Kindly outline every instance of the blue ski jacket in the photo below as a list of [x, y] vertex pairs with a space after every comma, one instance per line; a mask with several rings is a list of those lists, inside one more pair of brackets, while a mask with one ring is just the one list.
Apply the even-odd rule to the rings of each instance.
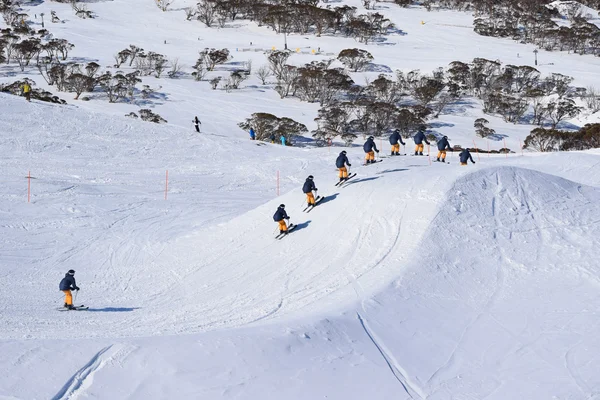
[[400, 134], [400, 132], [396, 131], [390, 135], [389, 140], [389, 141], [391, 145], [395, 145], [399, 143], [403, 145], [405, 145], [405, 144], [402, 140], [402, 138]]
[[347, 157], [345, 154], [340, 153], [336, 160], [336, 166], [337, 168], [341, 168], [345, 167], [346, 163], [349, 166], [351, 166]]
[[278, 208], [276, 212], [273, 216], [274, 221], [278, 222], [284, 219], [289, 219], [289, 218], [284, 208]]
[[304, 184], [302, 189], [304, 193], [309, 193], [317, 189], [312, 179], [307, 179]]
[[442, 138], [437, 142], [437, 146], [439, 151], [448, 150], [452, 150], [449, 144], [448, 139]]
[[469, 150], [465, 148], [466, 149], [463, 149], [459, 156], [460, 158], [460, 162], [463, 163], [467, 163], [469, 160], [474, 163], [474, 161], [471, 154]]
[[376, 146], [374, 141], [371, 139], [367, 139], [363, 147], [365, 153], [370, 153], [368, 152], [374, 151], [378, 152], [378, 150]]
[[427, 140], [425, 134], [422, 132], [418, 132], [414, 137], [414, 143], [417, 145], [422, 144], [423, 140], [426, 144], [430, 144]]
[[78, 290], [74, 276], [70, 275], [71, 274], [66, 273], [64, 278], [60, 281], [59, 288], [59, 290]]

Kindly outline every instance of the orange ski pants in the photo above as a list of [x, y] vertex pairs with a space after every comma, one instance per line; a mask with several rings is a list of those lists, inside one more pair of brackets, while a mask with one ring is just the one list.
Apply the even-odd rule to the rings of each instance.
[[446, 150], [440, 150], [439, 152], [438, 150], [437, 158], [440, 158], [440, 156], [442, 160], [445, 160], [446, 156]]
[[63, 290], [63, 291], [65, 294], [65, 303], [68, 305], [72, 305], [72, 295], [71, 290]]
[[315, 201], [314, 194], [311, 192], [307, 193], [306, 192], [307, 200], [308, 204], [315, 204]]
[[278, 221], [279, 226], [279, 230], [282, 231], [287, 231], [287, 226], [285, 220], [281, 219], [283, 220]]
[[371, 152], [366, 153], [366, 160], [374, 160], [375, 156], [374, 158], [375, 152], [373, 151], [369, 151]]
[[346, 166], [339, 168], [339, 176], [340, 178], [344, 178], [348, 177], [348, 172]]
[[417, 144], [415, 148], [415, 152], [420, 152], [421, 154], [424, 150], [424, 146], [421, 142], [421, 144]]

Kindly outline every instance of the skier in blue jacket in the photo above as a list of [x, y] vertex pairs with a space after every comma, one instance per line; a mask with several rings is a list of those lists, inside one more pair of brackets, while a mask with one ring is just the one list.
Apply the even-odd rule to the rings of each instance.
[[346, 166], [346, 165], [351, 166], [347, 157], [347, 152], [345, 151], [341, 151], [336, 160], [336, 167], [338, 168], [339, 172], [339, 178], [340, 182], [347, 179], [348, 177], [348, 172]]
[[314, 180], [313, 182], [314, 177], [311, 175], [309, 175], [306, 180], [304, 184], [302, 189], [304, 193], [305, 193], [307, 197], [307, 201], [309, 206], [314, 206], [315, 204], [315, 200], [313, 192], [318, 190], [315, 185]]
[[475, 163], [475, 161], [474, 161], [470, 152], [468, 148], [466, 148], [462, 150], [462, 151], [459, 155], [460, 161], [460, 165], [465, 166], [463, 165], [467, 165], [467, 162], [470, 160], [474, 165]]
[[65, 300], [64, 307], [70, 309], [76, 309], [73, 305], [72, 299], [72, 295], [71, 291], [74, 290], [78, 291], [80, 289], [77, 285], [74, 277], [75, 271], [71, 269], [66, 273], [64, 278], [60, 281], [59, 285], [59, 289], [65, 293]]
[[379, 151], [376, 146], [374, 141], [374, 137], [370, 136], [367, 140], [363, 146], [363, 149], [366, 154], [366, 164], [375, 163], [375, 152], [379, 153]]
[[290, 219], [285, 210], [285, 205], [281, 204], [278, 208], [273, 217], [274, 221], [278, 222], [279, 226], [280, 234], [282, 233], [286, 233], [288, 229], [288, 227], [285, 221]]
[[405, 144], [402, 140], [402, 138], [399, 130], [397, 129], [389, 136], [389, 141], [392, 146], [391, 151], [391, 156], [397, 155], [396, 156], [400, 155], [399, 151], [400, 149], [400, 144], [405, 145]]
[[446, 151], [448, 150], [453, 151], [449, 144], [448, 137], [446, 136], [442, 136], [444, 137], [437, 142], [438, 151], [437, 158], [436, 162], [437, 161], [445, 162], [446, 156]]
[[414, 137], [415, 146], [415, 156], [418, 155], [423, 155], [424, 146], [423, 143], [424, 141], [427, 145], [431, 145], [430, 144], [427, 139], [425, 134], [425, 130], [421, 127], [418, 132]]

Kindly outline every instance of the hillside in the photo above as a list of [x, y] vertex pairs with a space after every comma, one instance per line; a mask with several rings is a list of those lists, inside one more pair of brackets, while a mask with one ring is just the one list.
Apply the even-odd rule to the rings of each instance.
[[[264, 86], [253, 73], [237, 90], [211, 89], [208, 81], [195, 81], [190, 73], [202, 48], [230, 49], [231, 58], [208, 75], [225, 77], [251, 59], [254, 70], [268, 62], [265, 52], [282, 46], [283, 35], [249, 20], [237, 19], [222, 28], [208, 28], [196, 20], [186, 21], [184, 8], [195, 2], [181, 0], [162, 12], [149, 0], [86, 2], [95, 19], [78, 19], [69, 4], [44, 1], [23, 3], [32, 24], [41, 24], [41, 11], [52, 35], [75, 43], [67, 59], [81, 63], [97, 61], [103, 70], [115, 72], [113, 54], [133, 44], [179, 59], [185, 69], [177, 78], [142, 76], [133, 97], [109, 103], [102, 87], [81, 95], [87, 102], [47, 84], [33, 65], [20, 72], [14, 61], [0, 68], [0, 83], [26, 78], [68, 100], [64, 106], [0, 93], [0, 247], [0, 399], [390, 399], [600, 399], [598, 322], [600, 271], [596, 261], [600, 212], [600, 152], [596, 150], [542, 153], [519, 149], [534, 125], [526, 121], [506, 122], [497, 114], [484, 114], [482, 100], [467, 94], [427, 123], [428, 134], [450, 136], [451, 144], [494, 150], [509, 147], [509, 154], [471, 153], [476, 163], [460, 167], [456, 152], [448, 152], [448, 164], [434, 163], [437, 148], [434, 141], [422, 157], [412, 156], [413, 142], [408, 139], [400, 157], [390, 157], [386, 133], [377, 136], [379, 164], [363, 167], [363, 134], [348, 148], [337, 135], [331, 147], [318, 147], [308, 131], [290, 146], [251, 140], [237, 124], [258, 111], [290, 117], [316, 130], [319, 105], [290, 95], [281, 100], [273, 77]], [[474, 34], [471, 13], [378, 3], [374, 7], [394, 23], [395, 29], [367, 44], [342, 35], [287, 34], [293, 66], [333, 58], [346, 47], [366, 49], [375, 57], [365, 71], [347, 72], [356, 84], [369, 86], [382, 72], [392, 79], [417, 68], [427, 73], [457, 60], [469, 63], [477, 56], [517, 65], [532, 65], [533, 45]], [[593, 86], [597, 80], [598, 56], [539, 51], [541, 75], [561, 73], [574, 77], [572, 87]], [[57, 284], [72, 267], [80, 289], [76, 303], [89, 305], [89, 311], [58, 312], [64, 297]], [[277, 226], [271, 216], [282, 202], [298, 228], [281, 242], [274, 239]], [[306, 200], [300, 187], [310, 173], [325, 200], [309, 213], [302, 212]], [[346, 149], [356, 177], [339, 189], [335, 158]], [[156, 124], [124, 116], [143, 107], [162, 115], [169, 123]], [[560, 121], [559, 129], [574, 129], [599, 117], [586, 108], [578, 117]], [[475, 135], [473, 121], [484, 116], [497, 134], [485, 139]], [[358, 0], [330, 4], [356, 6], [359, 13], [368, 12]], [[196, 114], [202, 121], [202, 132], [196, 134], [191, 121]], [[147, 99], [141, 95], [142, 84], [156, 89]], [[414, 98], [403, 95], [403, 107], [413, 107]], [[48, 22], [51, 10], [61, 17], [61, 22]], [[126, 61], [120, 69], [132, 72]]]

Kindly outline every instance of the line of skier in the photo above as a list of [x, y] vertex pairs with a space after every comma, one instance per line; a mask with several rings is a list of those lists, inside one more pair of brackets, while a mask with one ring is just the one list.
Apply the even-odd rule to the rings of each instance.
[[[291, 227], [287, 223], [290, 218], [285, 210], [285, 204], [280, 204], [273, 217], [274, 221], [278, 223], [280, 235], [286, 235]], [[344, 149], [338, 156], [335, 163], [338, 170], [339, 178], [339, 184], [349, 179], [348, 171], [347, 167], [351, 167], [346, 151]], [[363, 150], [365, 153], [365, 165], [376, 163], [375, 154], [380, 152], [376, 145], [374, 136], [369, 136], [363, 146]], [[313, 176], [309, 174], [302, 188], [304, 194], [306, 195], [308, 207], [316, 207], [316, 201], [314, 193], [318, 190], [315, 185]], [[437, 143], [438, 150], [436, 162], [446, 162], [447, 151], [453, 151], [455, 150], [450, 146], [448, 136], [443, 136]], [[424, 129], [420, 129], [413, 138], [415, 145], [414, 156], [423, 156], [424, 144], [431, 145], [427, 139]], [[400, 156], [400, 144], [404, 146], [407, 144], [403, 141], [399, 130], [394, 130], [389, 139], [391, 147], [390, 156]], [[468, 148], [464, 148], [459, 155], [460, 165], [467, 165], [469, 160], [474, 164], [476, 164]]]

